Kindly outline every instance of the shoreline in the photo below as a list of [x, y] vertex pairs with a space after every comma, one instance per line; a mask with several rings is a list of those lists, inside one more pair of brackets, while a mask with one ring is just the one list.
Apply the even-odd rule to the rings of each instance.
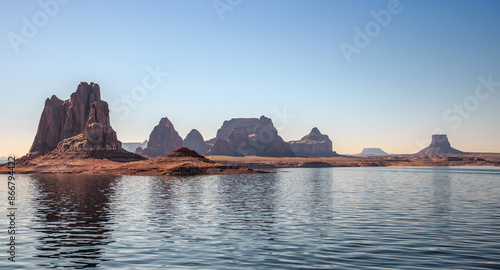
[[366, 157], [347, 156], [327, 157], [266, 157], [248, 156], [242, 157], [220, 156], [206, 156], [210, 159], [223, 164], [237, 164], [246, 166], [250, 168], [259, 169], [298, 168], [344, 167], [422, 167], [427, 166], [434, 167], [457, 166], [500, 166], [500, 153], [496, 154], [489, 153], [485, 154], [476, 153], [478, 154], [472, 154], [460, 156], [432, 157], [418, 157], [407, 155], [374, 156]]
[[[485, 166], [500, 167], [500, 153], [476, 154], [459, 156], [435, 157], [416, 157], [407, 155], [358, 157], [352, 156], [322, 157], [270, 157], [248, 156], [242, 157], [222, 156], [193, 157], [189, 156], [170, 156], [137, 161], [131, 161], [123, 162], [106, 159], [60, 155], [41, 156], [33, 158], [21, 158], [16, 161], [15, 174], [78, 174], [101, 175], [133, 175], [158, 176], [222, 175], [235, 174], [276, 173], [278, 169], [296, 168], [362, 167], [439, 167], [462, 166]], [[7, 164], [0, 164], [0, 174], [8, 174]]]

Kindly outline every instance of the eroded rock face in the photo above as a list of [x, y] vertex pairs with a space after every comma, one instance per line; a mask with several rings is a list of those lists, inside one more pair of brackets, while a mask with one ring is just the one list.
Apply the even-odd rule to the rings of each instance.
[[204, 141], [203, 137], [199, 131], [195, 129], [192, 129], [187, 135], [183, 141], [182, 144], [183, 147], [186, 147], [195, 151], [199, 153], [199, 154], [203, 154], [209, 150], [210, 146]]
[[241, 155], [237, 155], [234, 150], [234, 149], [229, 141], [217, 138], [214, 143], [211, 147], [206, 153], [206, 155], [215, 155], [234, 156], [243, 156]]
[[288, 143], [295, 154], [299, 156], [329, 157], [338, 156], [336, 152], [332, 151], [332, 142], [326, 134], [322, 134], [315, 126], [308, 135], [304, 136], [301, 140], [288, 142]]
[[232, 119], [228, 121], [224, 121], [223, 126], [218, 130], [216, 140], [206, 155], [212, 155], [247, 156], [248, 155], [286, 157], [295, 156], [289, 145], [288, 146], [279, 135], [270, 118], [263, 116], [259, 118], [240, 118]]
[[122, 150], [121, 143], [117, 138], [116, 133], [110, 125], [109, 112], [108, 104], [101, 100], [99, 84], [82, 82], [74, 93], [71, 94], [70, 99], [63, 101], [54, 96], [46, 100], [39, 124], [35, 139], [30, 149], [28, 156], [32, 156], [43, 155], [57, 148], [59, 151], [84, 151], [107, 150]]
[[255, 131], [256, 126], [258, 125], [259, 119], [257, 118], [234, 118], [230, 120], [228, 120], [223, 122], [223, 125], [219, 129], [217, 132], [216, 138], [227, 140], [229, 135], [234, 128], [238, 125], [243, 126], [245, 127], [248, 134], [253, 134]]
[[416, 156], [425, 157], [447, 156], [454, 155], [458, 155], [467, 154], [452, 147], [446, 134], [435, 134], [437, 135], [432, 135], [432, 139], [431, 143], [428, 147], [423, 149], [414, 155]]
[[158, 125], [154, 127], [153, 131], [151, 133], [148, 142], [147, 147], [138, 153], [141, 155], [152, 158], [157, 157], [161, 157], [165, 156], [169, 154], [174, 150], [182, 147], [182, 138], [181, 138], [171, 122], [166, 117], [161, 119]]

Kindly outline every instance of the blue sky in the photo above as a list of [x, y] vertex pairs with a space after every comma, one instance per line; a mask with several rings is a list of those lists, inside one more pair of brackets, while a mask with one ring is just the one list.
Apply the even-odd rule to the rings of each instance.
[[[21, 1], [0, 1], [0, 67], [3, 116], [0, 120], [0, 156], [26, 154], [33, 141], [45, 99], [54, 94], [66, 100], [81, 81], [96, 82], [101, 86], [102, 98], [110, 104], [112, 125], [122, 142], [145, 140], [161, 117], [168, 117], [183, 138], [194, 127], [207, 139], [212, 138], [224, 120], [236, 117], [271, 116], [284, 140], [299, 139], [316, 126], [333, 140], [335, 150], [341, 153], [358, 153], [365, 147], [380, 147], [389, 153], [412, 153], [427, 145], [433, 133], [447, 133], [453, 146], [464, 151], [500, 152], [500, 1], [411, 1], [407, 0], [363, 1], [234, 0], [96, 1], [59, 0]], [[353, 46], [357, 52], [345, 56], [341, 44]], [[356, 48], [357, 27], [366, 38]], [[125, 101], [127, 95], [132, 100], [130, 104]], [[154, 80], [152, 74], [157, 73], [158, 80]], [[489, 81], [490, 89], [483, 85]]]

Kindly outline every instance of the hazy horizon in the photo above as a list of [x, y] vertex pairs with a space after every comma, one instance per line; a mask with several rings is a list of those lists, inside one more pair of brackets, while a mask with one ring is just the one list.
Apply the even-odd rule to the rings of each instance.
[[1, 56], [0, 71], [3, 75], [4, 117], [0, 118], [0, 156], [21, 156], [27, 153], [34, 139], [45, 100], [53, 95], [65, 101], [81, 82], [94, 82], [100, 84], [102, 99], [110, 105], [111, 124], [121, 142], [143, 142], [163, 116], [169, 118], [183, 139], [191, 129], [198, 129], [206, 140], [213, 138], [225, 119], [263, 116], [271, 117], [284, 141], [298, 140], [316, 127], [333, 141], [334, 152], [354, 154], [368, 147], [380, 148], [388, 153], [401, 154], [415, 153], [429, 144], [433, 133], [447, 134], [452, 146], [465, 152], [500, 152], [500, 65], [500, 2], [496, 1], [333, 1], [201, 1], [97, 1], [43, 0], [39, 1], [0, 1]]

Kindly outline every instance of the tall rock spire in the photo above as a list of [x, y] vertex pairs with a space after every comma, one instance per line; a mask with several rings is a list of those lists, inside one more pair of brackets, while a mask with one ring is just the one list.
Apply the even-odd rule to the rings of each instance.
[[28, 155], [31, 156], [43, 155], [57, 148], [63, 151], [73, 150], [78, 151], [109, 150], [121, 150], [121, 143], [117, 138], [116, 133], [112, 128], [110, 124], [108, 104], [101, 99], [99, 84], [82, 82], [80, 83], [75, 92], [71, 94], [70, 99], [63, 101], [55, 96], [53, 96], [45, 101], [45, 105], [39, 123], [35, 138]]

